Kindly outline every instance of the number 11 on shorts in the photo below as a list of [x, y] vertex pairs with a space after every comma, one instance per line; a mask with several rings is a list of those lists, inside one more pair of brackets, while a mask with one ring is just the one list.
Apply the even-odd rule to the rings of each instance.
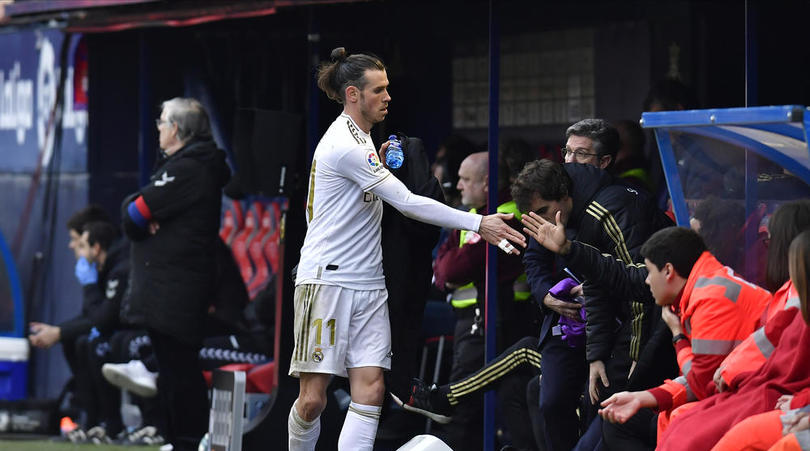
[[[316, 344], [321, 346], [322, 342], [322, 331], [323, 319], [319, 318], [314, 320], [312, 326], [316, 328]], [[330, 340], [329, 345], [334, 347], [335, 343], [335, 328], [336, 320], [334, 319], [330, 319], [326, 322], [326, 326], [330, 329]]]

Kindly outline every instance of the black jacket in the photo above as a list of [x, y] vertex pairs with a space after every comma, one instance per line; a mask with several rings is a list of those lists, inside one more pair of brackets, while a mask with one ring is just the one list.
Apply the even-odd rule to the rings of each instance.
[[[201, 342], [206, 311], [215, 289], [216, 271], [216, 252], [221, 204], [221, 190], [230, 177], [230, 171], [225, 162], [225, 154], [210, 140], [193, 140], [169, 157], [159, 162], [148, 184], [126, 199], [122, 205], [123, 228], [132, 241], [131, 252], [132, 263], [131, 287], [121, 312], [124, 320], [177, 338], [187, 343], [195, 344]], [[159, 229], [154, 235], [139, 227], [131, 218], [127, 210], [129, 203], [142, 196], [153, 221], [158, 223]]]
[[92, 327], [96, 327], [101, 333], [108, 336], [119, 327], [119, 315], [121, 300], [128, 287], [129, 267], [129, 243], [125, 238], [120, 238], [113, 243], [108, 250], [104, 265], [98, 272], [98, 279], [96, 283], [83, 286], [83, 299], [81, 315], [59, 324], [61, 339], [66, 341], [73, 340], [80, 335], [88, 333]]
[[648, 272], [644, 265], [638, 263], [628, 264], [614, 257], [603, 255], [596, 248], [574, 240], [571, 246], [570, 253], [566, 255], [566, 261], [572, 270], [582, 275], [593, 285], [610, 288], [610, 292], [615, 299], [632, 299], [644, 304], [644, 311], [650, 315], [643, 320], [642, 343], [635, 369], [630, 378], [627, 389], [632, 390], [645, 389], [659, 385], [663, 380], [677, 376], [679, 369], [671, 341], [672, 335], [668, 327], [661, 318], [661, 307], [657, 306], [650, 290], [645, 282]]
[[[584, 182], [593, 186], [597, 185], [596, 180], [604, 180], [593, 190], [578, 226], [576, 239], [594, 246], [604, 253], [610, 254], [627, 264], [644, 262], [640, 255], [640, 248], [652, 233], [673, 223], [657, 208], [651, 196], [646, 192], [628, 187], [592, 166], [580, 165], [565, 165], [576, 184]], [[586, 280], [585, 289], [585, 306], [587, 314], [587, 336], [586, 357], [588, 361], [609, 360], [615, 343], [618, 322], [632, 321], [630, 344], [630, 358], [637, 361], [641, 346], [648, 337], [654, 306], [636, 299], [628, 298], [618, 295], [608, 286], [595, 287]]]
[[[383, 263], [388, 299], [389, 316], [391, 320], [392, 350], [392, 371], [386, 371], [386, 380], [389, 390], [400, 395], [408, 392], [411, 374], [415, 374], [422, 327], [422, 319], [432, 275], [432, 250], [435, 246], [440, 232], [439, 227], [407, 218], [393, 207], [384, 202], [384, 211], [381, 224]], [[438, 181], [431, 173], [422, 141], [417, 138], [402, 138], [405, 159], [402, 167], [391, 172], [413, 193], [444, 202], [444, 196]]]
[[[571, 197], [573, 204], [566, 227], [569, 238], [588, 244], [598, 249], [600, 253], [610, 254], [629, 263], [642, 261], [639, 254], [640, 247], [653, 232], [671, 223], [665, 215], [656, 208], [648, 194], [623, 185], [606, 172], [591, 165], [575, 164], [564, 164], [565, 169], [573, 181]], [[589, 361], [608, 359], [613, 346], [613, 339], [618, 328], [617, 320], [629, 320], [636, 314], [640, 323], [650, 314], [640, 307], [632, 308], [632, 299], [602, 300], [589, 295], [588, 285], [586, 280], [587, 344], [586, 352]], [[556, 258], [532, 239], [526, 252], [524, 260], [533, 295], [542, 304], [542, 299], [556, 280], [554, 273], [567, 265], [566, 259]], [[559, 319], [559, 315], [543, 307], [544, 319], [541, 331], [541, 341], [545, 338]]]

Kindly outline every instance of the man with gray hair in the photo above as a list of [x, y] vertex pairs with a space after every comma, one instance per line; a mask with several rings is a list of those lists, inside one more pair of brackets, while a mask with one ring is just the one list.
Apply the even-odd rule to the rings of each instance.
[[158, 364], [158, 390], [162, 411], [167, 412], [166, 437], [176, 450], [197, 450], [197, 444], [208, 428], [208, 412], [207, 391], [198, 358], [206, 312], [214, 286], [216, 267], [215, 252], [219, 226], [222, 188], [231, 176], [223, 153], [212, 140], [207, 112], [197, 99], [176, 98], [163, 102], [161, 116], [156, 120], [161, 156], [148, 184], [125, 199], [122, 205], [123, 228], [131, 241], [131, 264], [130, 291], [122, 303], [121, 314], [123, 321], [148, 329]]
[[588, 118], [571, 125], [566, 131], [566, 145], [561, 150], [565, 163], [574, 163], [587, 164], [607, 170], [615, 162], [617, 153], [620, 147], [620, 137], [617, 129], [602, 119]]

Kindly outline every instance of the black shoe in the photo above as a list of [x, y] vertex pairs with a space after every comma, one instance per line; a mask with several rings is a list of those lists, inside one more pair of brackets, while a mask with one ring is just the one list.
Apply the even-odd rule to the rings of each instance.
[[119, 443], [119, 444], [127, 446], [144, 446], [142, 445], [151, 446], [163, 445], [165, 441], [154, 426], [145, 426], [126, 435]]
[[112, 442], [111, 438], [107, 435], [105, 427], [99, 425], [94, 427], [90, 429], [86, 432], [86, 436], [85, 443], [92, 443], [97, 445], [104, 444], [111, 444]]
[[405, 404], [395, 394], [390, 393], [395, 402], [406, 410], [424, 415], [432, 420], [445, 425], [451, 421], [450, 411], [449, 407], [445, 409], [441, 408], [441, 402], [437, 402], [440, 395], [438, 388], [435, 384], [429, 386], [423, 381], [415, 377], [412, 381], [411, 392], [408, 400]]

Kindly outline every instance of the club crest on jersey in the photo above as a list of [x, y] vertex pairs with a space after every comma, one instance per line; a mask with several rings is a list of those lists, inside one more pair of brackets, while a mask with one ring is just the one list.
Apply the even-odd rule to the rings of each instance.
[[323, 360], [324, 356], [322, 351], [321, 348], [315, 348], [315, 349], [312, 355], [312, 358], [314, 362], [319, 363]]
[[370, 151], [367, 156], [367, 162], [370, 168], [375, 172], [379, 170], [382, 166], [378, 156], [376, 152], [374, 151]]

